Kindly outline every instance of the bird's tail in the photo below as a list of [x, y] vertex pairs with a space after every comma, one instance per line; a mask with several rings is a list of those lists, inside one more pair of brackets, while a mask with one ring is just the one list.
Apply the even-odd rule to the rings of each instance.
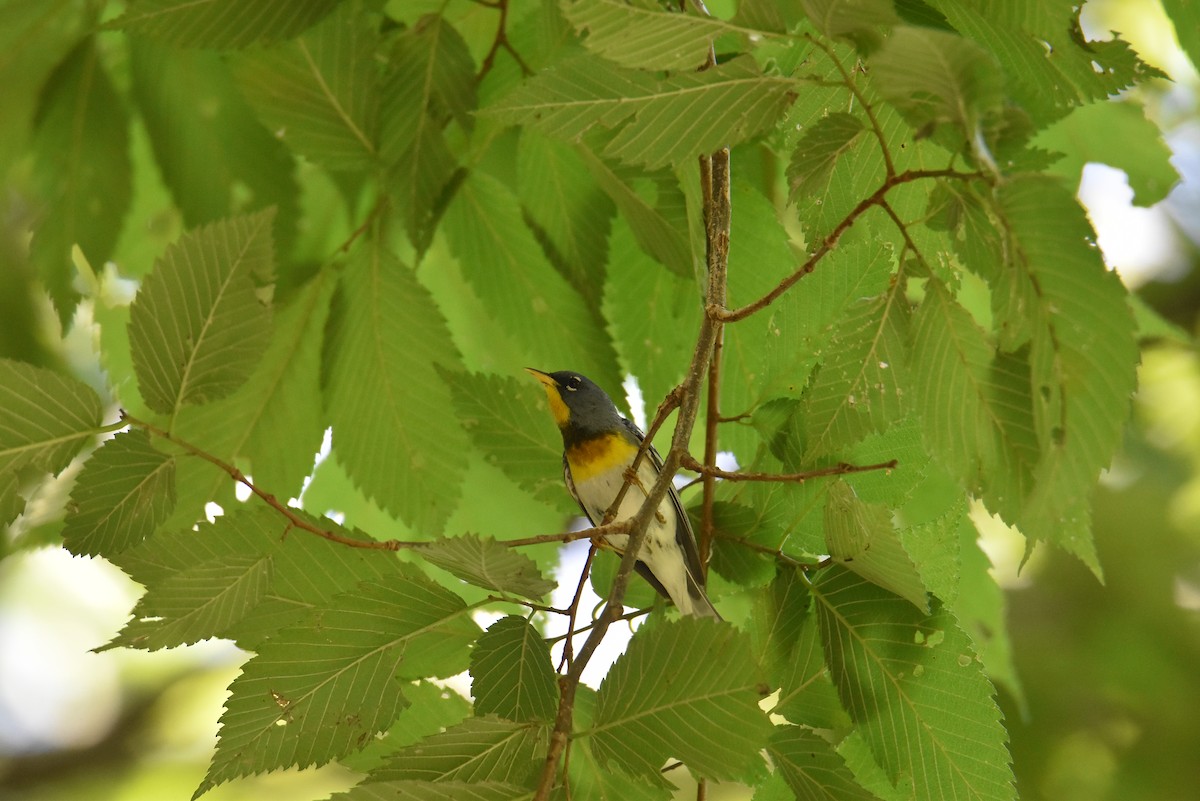
[[703, 586], [691, 575], [689, 570], [687, 577], [687, 590], [689, 604], [688, 608], [679, 607], [682, 614], [723, 620], [707, 596]]

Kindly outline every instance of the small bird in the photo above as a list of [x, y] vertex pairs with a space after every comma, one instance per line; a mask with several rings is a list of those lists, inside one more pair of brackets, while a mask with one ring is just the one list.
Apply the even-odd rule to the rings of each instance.
[[[599, 386], [581, 374], [565, 371], [549, 373], [526, 368], [544, 387], [551, 411], [564, 442], [564, 477], [568, 489], [591, 523], [597, 526], [625, 482], [625, 476], [645, 437], [633, 423], [622, 417], [613, 401]], [[660, 594], [672, 600], [682, 614], [722, 619], [706, 596], [703, 573], [694, 534], [676, 489], [672, 486], [651, 520], [634, 567]], [[634, 517], [660, 475], [664, 461], [652, 446], [639, 465], [636, 480], [625, 493], [614, 520], [619, 521]], [[628, 541], [628, 534], [606, 535], [605, 542], [620, 553]]]

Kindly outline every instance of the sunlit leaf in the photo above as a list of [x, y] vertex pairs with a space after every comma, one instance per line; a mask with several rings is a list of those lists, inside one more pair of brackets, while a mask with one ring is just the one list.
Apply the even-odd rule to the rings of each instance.
[[503, 720], [493, 715], [470, 718], [441, 732], [432, 734], [394, 754], [384, 765], [372, 772], [365, 786], [405, 781], [454, 782], [507, 782], [523, 784], [531, 779], [536, 768], [537, 749], [545, 744], [545, 730], [543, 726]]
[[834, 749], [832, 745], [811, 729], [799, 726], [781, 726], [776, 729], [770, 740], [768, 751], [776, 768], [782, 775], [798, 801], [874, 801], [878, 797], [858, 784], [842, 758]]

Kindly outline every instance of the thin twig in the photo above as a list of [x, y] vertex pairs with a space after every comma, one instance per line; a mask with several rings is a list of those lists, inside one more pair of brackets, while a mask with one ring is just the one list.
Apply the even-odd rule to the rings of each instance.
[[837, 68], [843, 79], [843, 83], [862, 107], [869, 120], [874, 134], [880, 146], [885, 166], [885, 176], [890, 178], [896, 175], [895, 167], [881, 126], [875, 114], [872, 106], [858, 88], [857, 84], [843, 65], [830, 45], [819, 38], [810, 34], [805, 37], [815, 45], [824, 51]]
[[880, 470], [891, 470], [897, 467], [898, 461], [894, 459], [886, 462], [868, 465], [855, 465], [847, 463], [839, 463], [832, 466], [794, 473], [776, 473], [733, 471], [726, 471], [699, 461], [687, 454], [681, 461], [681, 467], [699, 473], [705, 477], [718, 478], [729, 481], [752, 482], [789, 482], [802, 483], [813, 478], [842, 475]]
[[578, 609], [598, 547], [593, 539], [584, 563], [571, 604], [568, 608], [568, 617], [567, 636], [564, 641], [563, 654], [557, 669], [561, 672], [565, 664], [569, 672], [573, 662], [573, 636], [576, 632], [575, 627], [578, 613]]
[[[728, 233], [731, 227], [730, 176], [729, 152], [723, 150], [701, 160], [707, 167], [709, 186], [706, 207], [706, 254], [710, 276], [716, 264], [727, 264], [730, 244]], [[713, 347], [708, 366], [704, 464], [714, 466], [717, 454], [720, 416], [720, 375], [724, 333], [724, 324], [720, 319], [713, 319], [715, 329]], [[715, 478], [706, 472], [702, 479], [701, 529], [698, 544], [698, 553], [701, 569], [707, 572], [714, 530]], [[724, 281], [709, 286], [710, 307], [724, 308], [727, 302], [726, 285]]]
[[629, 521], [619, 521], [591, 528], [574, 531], [532, 536], [523, 538], [498, 540], [499, 544], [509, 547], [520, 547], [555, 542], [563, 544], [582, 539], [595, 538], [612, 534], [627, 533], [629, 526]]
[[983, 176], [977, 172], [963, 172], [951, 169], [937, 170], [910, 170], [887, 178], [876, 191], [858, 203], [821, 242], [811, 256], [798, 268], [762, 297], [742, 307], [733, 310], [710, 305], [707, 311], [709, 316], [726, 323], [741, 320], [767, 307], [803, 277], [813, 271], [818, 263], [833, 249], [842, 235], [868, 210], [883, 203], [889, 191], [899, 185], [927, 178], [950, 178], [970, 180]]
[[316, 535], [324, 539], [354, 548], [391, 551], [424, 546], [430, 543], [394, 540], [375, 541], [348, 538], [314, 524], [297, 514], [273, 495], [258, 488], [236, 467], [165, 430], [145, 421], [138, 419], [122, 409], [121, 420], [145, 430], [183, 449], [191, 455], [209, 462], [227, 474], [236, 482], [245, 486], [255, 495], [286, 518], [293, 527]]
[[[638, 609], [626, 612], [617, 617], [613, 622], [626, 621], [630, 621], [650, 614], [653, 608], [646, 608], [644, 609]], [[580, 627], [571, 634], [576, 635], [592, 630], [595, 625], [595, 620], [593, 622]], [[545, 640], [548, 644], [552, 645], [567, 638], [568, 634], [564, 634]]]
[[476, 80], [481, 81], [494, 66], [496, 56], [501, 48], [507, 50], [517, 63], [525, 76], [531, 75], [532, 71], [512, 45], [507, 36], [508, 6], [510, 0], [498, 0], [479, 4], [497, 9], [500, 13], [496, 32], [491, 46], [484, 58]]

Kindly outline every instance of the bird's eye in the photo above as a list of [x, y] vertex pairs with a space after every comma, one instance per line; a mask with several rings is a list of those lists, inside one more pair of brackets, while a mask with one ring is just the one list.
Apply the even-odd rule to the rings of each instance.
[[570, 391], [576, 391], [580, 384], [580, 380], [578, 376], [573, 376], [568, 380], [566, 388]]

